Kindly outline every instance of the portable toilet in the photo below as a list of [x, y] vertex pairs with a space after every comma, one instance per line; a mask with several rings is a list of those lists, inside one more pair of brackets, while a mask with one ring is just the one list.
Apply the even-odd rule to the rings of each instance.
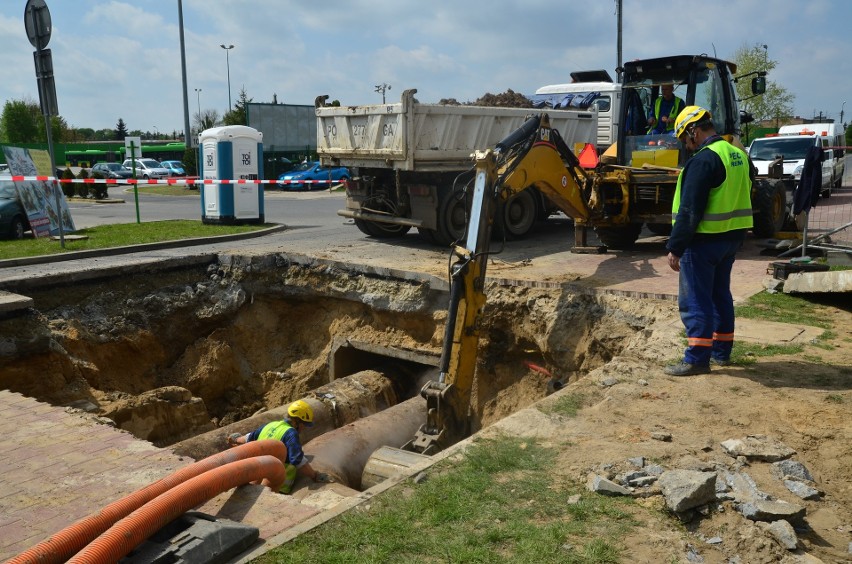
[[[263, 185], [255, 182], [238, 183], [239, 180], [259, 180], [263, 160], [262, 133], [253, 128], [239, 125], [210, 128], [199, 133], [199, 167], [200, 175], [204, 182], [200, 190], [203, 223], [224, 224], [264, 223], [264, 202]], [[229, 180], [228, 183], [207, 182], [210, 180]]]

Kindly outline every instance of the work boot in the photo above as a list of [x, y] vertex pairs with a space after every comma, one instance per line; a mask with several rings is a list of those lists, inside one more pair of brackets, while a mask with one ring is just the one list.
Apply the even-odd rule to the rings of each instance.
[[714, 365], [721, 366], [728, 366], [732, 364], [731, 360], [729, 359], [723, 359], [711, 358], [710, 363]]
[[695, 365], [682, 361], [676, 364], [668, 366], [663, 369], [663, 373], [674, 376], [687, 376], [705, 374], [710, 373], [710, 369], [709, 365]]

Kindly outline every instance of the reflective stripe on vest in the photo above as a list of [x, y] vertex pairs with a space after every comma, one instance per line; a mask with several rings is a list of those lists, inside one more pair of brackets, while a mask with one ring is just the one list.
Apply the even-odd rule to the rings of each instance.
[[[697, 233], [720, 233], [753, 227], [753, 220], [750, 196], [751, 184], [747, 157], [743, 151], [724, 140], [720, 139], [701, 148], [699, 152], [707, 149], [711, 150], [719, 156], [726, 170], [726, 178], [722, 184], [711, 189], [703, 216], [696, 230]], [[680, 204], [683, 169], [678, 178], [672, 209], [673, 217], [677, 214]], [[671, 221], [675, 224], [675, 216]]]
[[258, 440], [271, 439], [282, 440], [285, 432], [293, 427], [285, 421], [278, 421], [269, 423], [263, 427], [258, 437]]

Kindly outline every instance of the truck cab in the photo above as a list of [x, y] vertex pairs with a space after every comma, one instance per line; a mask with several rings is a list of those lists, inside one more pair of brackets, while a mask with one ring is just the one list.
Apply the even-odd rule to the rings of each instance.
[[584, 71], [571, 73], [572, 82], [542, 86], [530, 97], [535, 108], [568, 109], [597, 109], [598, 123], [596, 147], [600, 151], [604, 151], [616, 141], [620, 115], [622, 93], [620, 84], [614, 82], [606, 71]]

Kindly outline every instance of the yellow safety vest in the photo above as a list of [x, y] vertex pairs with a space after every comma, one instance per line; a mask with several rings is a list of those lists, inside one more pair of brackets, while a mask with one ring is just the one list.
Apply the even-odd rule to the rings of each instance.
[[[724, 140], [720, 140], [707, 145], [700, 150], [710, 149], [719, 156], [726, 170], [726, 179], [722, 184], [711, 189], [702, 219], [698, 225], [696, 233], [720, 233], [753, 227], [753, 214], [751, 204], [751, 182], [747, 157], [743, 151]], [[683, 169], [678, 178], [672, 207], [673, 225], [680, 205]]]
[[281, 440], [286, 432], [293, 427], [290, 424], [283, 420], [281, 421], [271, 422], [264, 426], [258, 436], [258, 440], [270, 439]]
[[[672, 107], [669, 114], [669, 120], [666, 125], [666, 131], [673, 131], [676, 119], [682, 109], [681, 104], [681, 99], [675, 96]], [[659, 122], [660, 116], [660, 109], [663, 98], [660, 95], [655, 102], [654, 118]], [[650, 131], [656, 128], [656, 125], [648, 130]]]

